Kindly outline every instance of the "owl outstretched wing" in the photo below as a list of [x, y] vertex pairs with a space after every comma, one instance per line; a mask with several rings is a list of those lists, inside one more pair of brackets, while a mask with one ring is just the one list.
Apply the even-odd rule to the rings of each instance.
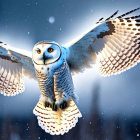
[[103, 22], [101, 22], [102, 18], [97, 23], [95, 28], [94, 28], [80, 39], [80, 40], [75, 43], [68, 48], [69, 51], [67, 59], [69, 65], [72, 72], [77, 72], [82, 71], [86, 67], [90, 67], [90, 65], [96, 63], [98, 66], [100, 74], [104, 76], [108, 76], [113, 74], [117, 74], [126, 70], [137, 64], [140, 60], [140, 15], [123, 18], [127, 15], [139, 9], [140, 9], [140, 8], [137, 8], [118, 17], [114, 19], [111, 19], [118, 13], [116, 12], [111, 16], [108, 18]]
[[20, 93], [24, 91], [24, 85], [23, 81], [24, 75], [30, 78], [36, 79], [35, 74], [34, 68], [31, 57], [24, 54], [23, 51], [18, 51], [18, 52], [13, 49], [7, 45], [1, 42], [0, 43], [0, 93], [4, 94], [6, 96], [13, 96]]

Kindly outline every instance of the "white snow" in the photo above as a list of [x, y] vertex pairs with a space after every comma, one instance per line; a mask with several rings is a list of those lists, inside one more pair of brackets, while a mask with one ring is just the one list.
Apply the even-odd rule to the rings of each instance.
[[55, 17], [51, 16], [49, 18], [49, 23], [53, 24], [55, 21]]

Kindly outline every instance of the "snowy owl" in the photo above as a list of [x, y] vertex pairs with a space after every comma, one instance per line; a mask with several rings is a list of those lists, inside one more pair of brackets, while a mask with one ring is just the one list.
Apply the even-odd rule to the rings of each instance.
[[118, 13], [116, 12], [110, 17], [103, 21], [103, 18], [98, 21], [93, 29], [85, 34], [78, 40], [74, 42], [69, 46], [65, 47], [60, 45], [53, 41], [45, 41], [39, 42], [33, 47], [32, 55], [28, 55], [22, 51], [17, 50], [7, 45], [0, 41], [0, 92], [6, 96], [13, 96], [18, 94], [24, 91], [24, 76], [37, 80], [40, 88], [41, 95], [39, 101], [33, 111], [33, 112], [37, 117], [39, 126], [47, 132], [53, 135], [62, 135], [67, 132], [73, 127], [75, 127], [76, 123], [78, 122], [78, 118], [82, 117], [80, 112], [76, 105], [76, 101], [77, 97], [74, 91], [74, 87], [71, 74], [81, 72], [86, 68], [91, 66], [91, 64], [97, 64], [100, 74], [104, 76], [108, 76], [120, 73], [132, 67], [137, 64], [140, 60], [140, 15], [137, 16], [125, 17], [126, 16], [140, 8], [138, 8], [133, 10], [115, 18], [113, 17]]

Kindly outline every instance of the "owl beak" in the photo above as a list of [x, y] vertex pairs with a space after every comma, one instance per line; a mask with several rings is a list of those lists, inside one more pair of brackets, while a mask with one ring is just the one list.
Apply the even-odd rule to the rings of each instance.
[[44, 65], [45, 63], [48, 58], [45, 54], [44, 52], [43, 55], [43, 59]]

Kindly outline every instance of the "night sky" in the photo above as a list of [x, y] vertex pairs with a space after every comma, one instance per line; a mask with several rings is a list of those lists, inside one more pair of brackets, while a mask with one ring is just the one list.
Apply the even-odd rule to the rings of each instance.
[[[42, 40], [53, 40], [57, 42], [61, 45], [63, 45], [73, 40], [79, 36], [83, 33], [87, 31], [102, 17], [107, 18], [116, 11], [119, 10], [119, 14], [124, 13], [140, 6], [140, 0], [23, 0], [0, 0], [0, 40], [14, 47], [23, 49], [31, 51], [35, 43]], [[91, 69], [86, 69], [84, 73], [75, 75], [73, 77], [74, 82], [76, 91], [79, 97], [79, 101], [78, 105], [82, 111], [82, 113], [88, 113], [92, 101], [91, 98], [94, 94], [93, 92], [95, 85], [99, 84], [100, 90], [99, 96], [100, 108], [105, 116], [117, 114], [120, 114], [128, 116], [133, 116], [137, 115], [140, 116], [140, 63], [137, 66], [119, 75], [104, 78], [99, 75], [95, 66]], [[37, 82], [29, 79], [25, 78], [25, 92], [15, 97], [5, 97], [2, 95], [0, 95], [0, 116], [13, 115], [20, 115], [25, 116], [32, 115], [32, 110], [36, 104], [38, 100], [40, 95], [40, 91]], [[140, 10], [134, 13], [136, 14], [140, 14]]]

